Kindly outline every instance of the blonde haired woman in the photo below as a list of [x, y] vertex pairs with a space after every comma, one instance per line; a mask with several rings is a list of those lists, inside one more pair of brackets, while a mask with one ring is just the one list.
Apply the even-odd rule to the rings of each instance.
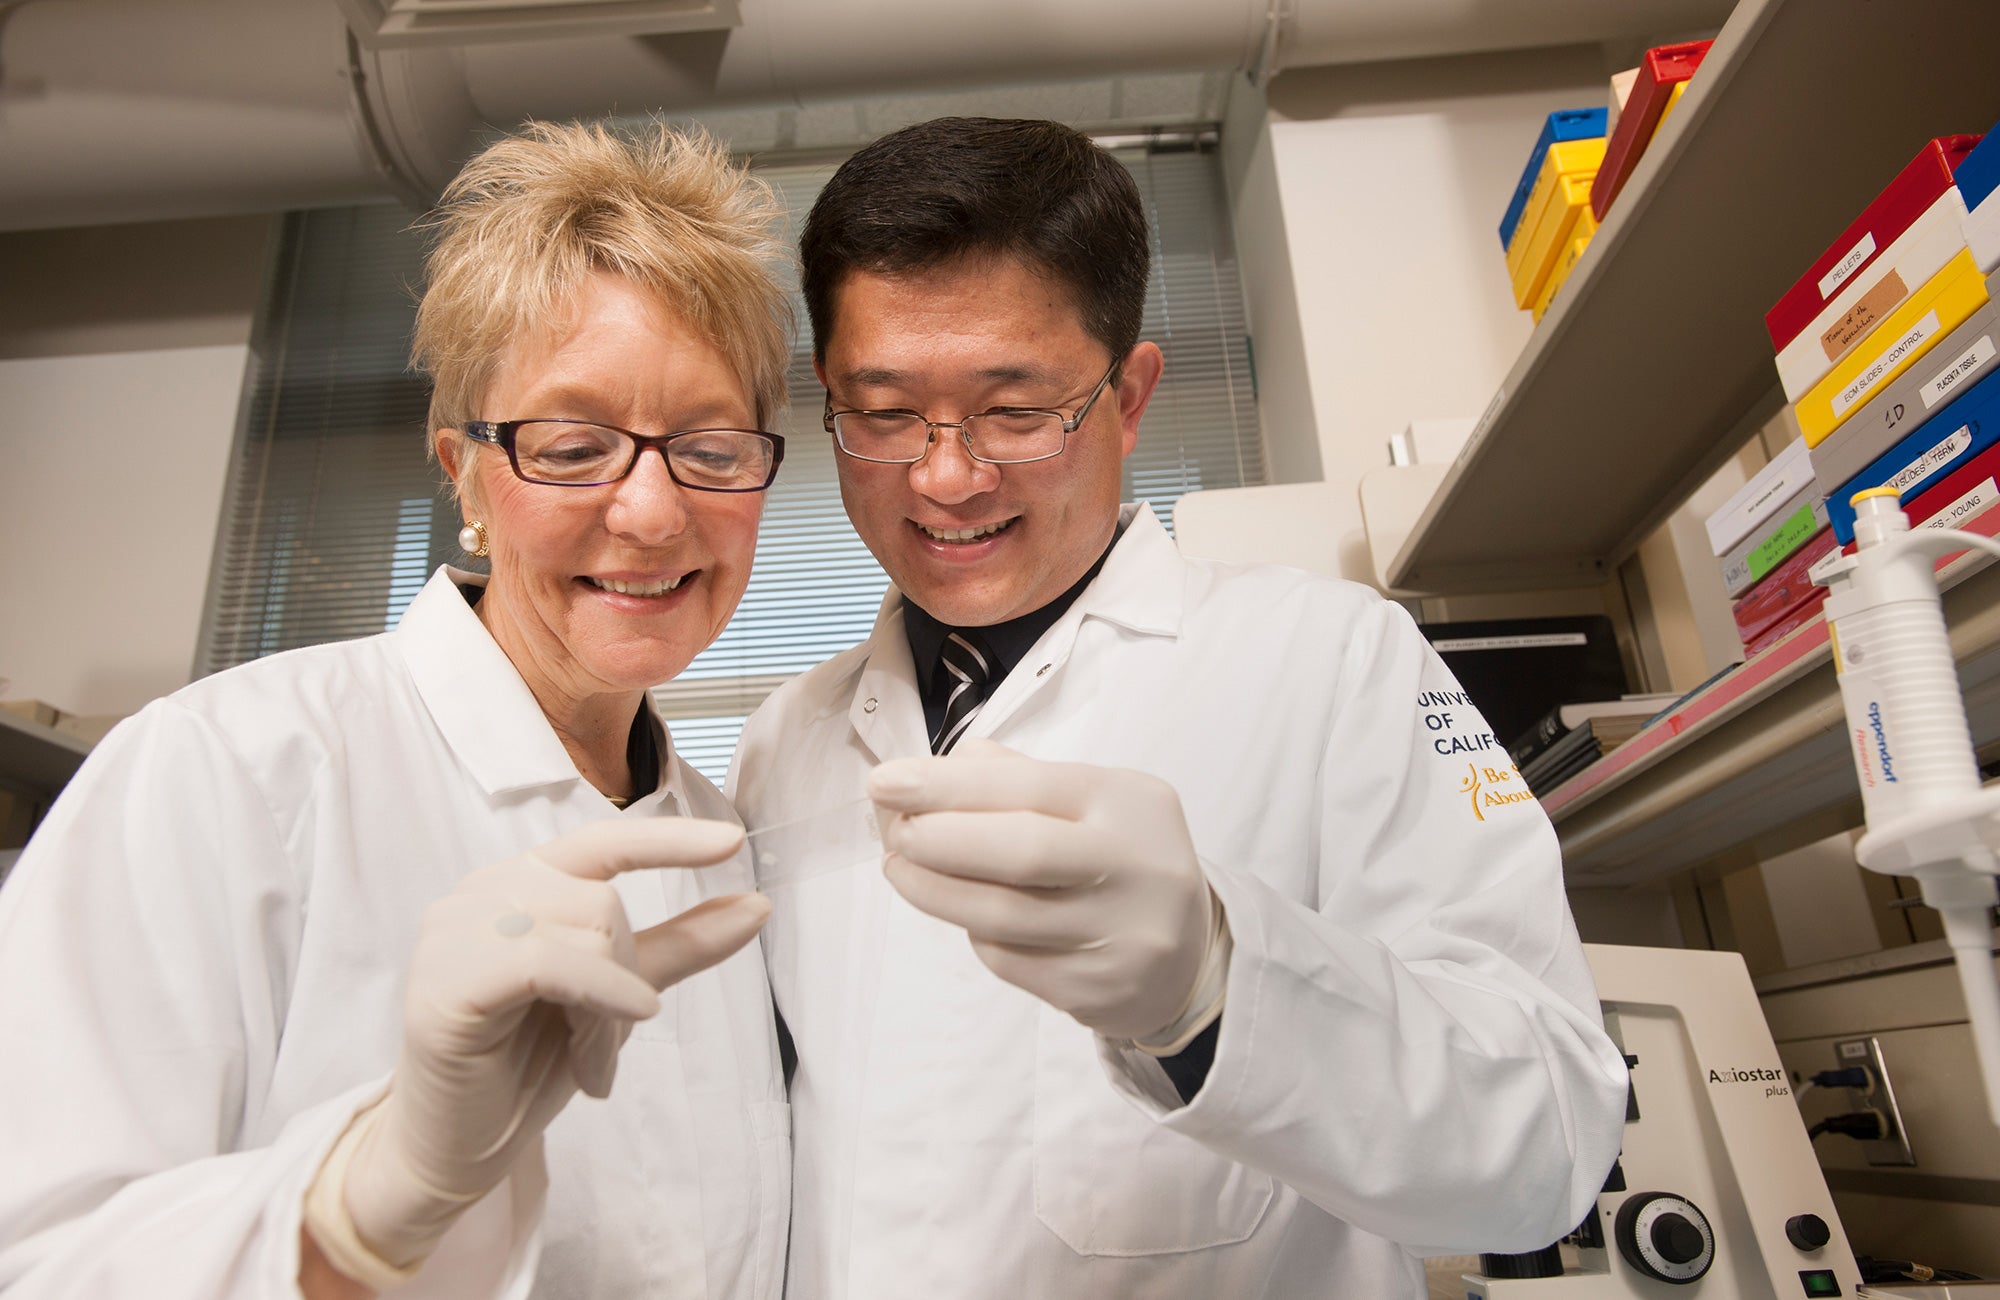
[[106, 737], [28, 847], [0, 899], [0, 1033], [13, 1061], [0, 1080], [0, 1287], [13, 1297], [50, 1296], [775, 1296], [781, 1283], [788, 1194], [787, 1124], [768, 993], [753, 940], [769, 908], [748, 886], [740, 830], [721, 795], [676, 756], [645, 689], [678, 673], [726, 624], [747, 583], [762, 500], [784, 450], [767, 425], [783, 394], [787, 314], [772, 275], [774, 202], [712, 145], [655, 127], [635, 134], [540, 124], [474, 158], [445, 196], [414, 352], [434, 378], [431, 444], [462, 501], [465, 548], [491, 559], [491, 578], [441, 569], [390, 634], [271, 657], [209, 678], [154, 704]]

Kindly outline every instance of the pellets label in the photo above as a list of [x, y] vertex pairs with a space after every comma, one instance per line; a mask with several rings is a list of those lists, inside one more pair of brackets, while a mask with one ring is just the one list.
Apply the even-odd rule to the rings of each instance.
[[1818, 289], [1822, 302], [1832, 297], [1846, 281], [1862, 268], [1875, 253], [1877, 246], [1873, 234], [1869, 232], [1863, 235], [1860, 241], [1830, 270], [1818, 281]]

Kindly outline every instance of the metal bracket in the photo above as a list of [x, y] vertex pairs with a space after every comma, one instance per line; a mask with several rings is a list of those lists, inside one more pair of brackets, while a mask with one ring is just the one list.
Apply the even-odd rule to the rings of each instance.
[[1279, 49], [1285, 25], [1295, 20], [1295, 0], [1268, 0], [1261, 43], [1254, 62], [1247, 72], [1251, 84], [1260, 91], [1267, 89], [1270, 82], [1280, 69]]
[[1855, 1109], [1874, 1108], [1887, 1118], [1890, 1130], [1884, 1138], [1860, 1142], [1870, 1166], [1913, 1166], [1917, 1163], [1912, 1153], [1907, 1133], [1877, 1039], [1870, 1037], [1842, 1040], [1833, 1047], [1840, 1068], [1865, 1067], [1874, 1081], [1873, 1088], [1851, 1088], [1847, 1090]]

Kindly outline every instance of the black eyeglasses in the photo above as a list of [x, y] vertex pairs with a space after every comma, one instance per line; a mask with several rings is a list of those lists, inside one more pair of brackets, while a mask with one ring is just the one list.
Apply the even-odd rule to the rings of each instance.
[[694, 490], [720, 492], [757, 492], [773, 484], [784, 453], [784, 437], [767, 431], [736, 429], [694, 429], [647, 437], [616, 427], [565, 419], [532, 419], [494, 422], [469, 420], [463, 427], [468, 438], [503, 448], [517, 477], [529, 483], [571, 487], [593, 487], [618, 482], [631, 473], [644, 449], [658, 449], [675, 484]]
[[958, 422], [937, 422], [911, 410], [833, 410], [829, 391], [822, 423], [845, 455], [874, 463], [913, 464], [924, 459], [933, 440], [933, 430], [955, 428], [972, 459], [993, 464], [1025, 463], [1052, 458], [1064, 452], [1067, 434], [1075, 431], [1119, 369], [1115, 360], [1073, 415], [1055, 409], [1003, 407], [968, 415]]

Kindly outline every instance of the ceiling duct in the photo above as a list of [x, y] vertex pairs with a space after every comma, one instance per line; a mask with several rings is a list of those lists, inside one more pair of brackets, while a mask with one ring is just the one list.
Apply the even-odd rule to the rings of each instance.
[[498, 0], [339, 0], [340, 6], [359, 42], [370, 49], [596, 36], [632, 36], [729, 29], [739, 24], [736, 0]]
[[[420, 203], [437, 191], [484, 132], [526, 119], [655, 113], [677, 118], [720, 109], [822, 103], [1152, 74], [1228, 70], [1264, 78], [1288, 68], [1540, 46], [1643, 39], [1719, 26], [1730, 6], [1718, 0], [1284, 0], [1019, 0], [1005, 5], [906, 0], [740, 0], [737, 24], [693, 31], [599, 34], [483, 30], [478, 40], [409, 40], [384, 37], [392, 12], [438, 19], [449, 0], [25, 0], [0, 12], [0, 230], [262, 211], [399, 196]], [[577, 5], [551, 1], [524, 6], [553, 21], [635, 19], [617, 0]], [[653, 15], [692, 14], [699, 0], [664, 0]], [[342, 10], [366, 5], [358, 36]], [[708, 0], [713, 22], [733, 0]]]
[[384, 183], [357, 132], [347, 77], [345, 24], [330, 0], [29, 0], [0, 11], [0, 229], [42, 228], [268, 211], [371, 199], [384, 194]]

